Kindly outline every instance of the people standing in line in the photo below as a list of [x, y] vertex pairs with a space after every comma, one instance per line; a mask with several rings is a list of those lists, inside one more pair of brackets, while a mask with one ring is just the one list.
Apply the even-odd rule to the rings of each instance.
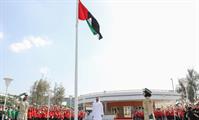
[[11, 116], [12, 120], [17, 120], [17, 115], [18, 111], [15, 106], [12, 108], [11, 114], [12, 118]]
[[8, 107], [7, 114], [7, 119], [10, 120], [12, 119], [12, 115], [11, 117], [12, 113], [11, 115], [12, 109], [11, 107]]
[[96, 101], [93, 102], [92, 109], [92, 120], [102, 120], [102, 119], [104, 115], [103, 106], [99, 99], [99, 97], [96, 97]]

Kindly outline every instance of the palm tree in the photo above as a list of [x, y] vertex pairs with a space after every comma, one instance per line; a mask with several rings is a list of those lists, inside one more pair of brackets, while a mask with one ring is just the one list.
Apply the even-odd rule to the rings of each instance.
[[188, 69], [188, 71], [187, 69], [188, 73], [185, 78], [182, 78], [178, 80], [179, 84], [179, 89], [178, 87], [176, 91], [181, 94], [182, 101], [183, 100], [185, 100], [185, 98], [189, 98], [188, 99], [191, 103], [195, 103], [194, 102], [196, 99], [197, 98], [196, 94], [199, 89], [198, 84], [199, 86], [199, 74], [193, 69]]
[[188, 74], [186, 75], [186, 79], [188, 84], [187, 85], [188, 99], [191, 100], [189, 101], [193, 103], [197, 97], [197, 94], [196, 93], [198, 90], [199, 74], [193, 69], [188, 69]]
[[179, 92], [181, 95], [181, 99], [184, 100], [187, 98], [187, 93], [186, 86], [185, 81], [186, 83], [185, 79], [181, 78], [183, 79], [180, 79], [178, 80], [179, 86], [176, 90], [178, 94]]

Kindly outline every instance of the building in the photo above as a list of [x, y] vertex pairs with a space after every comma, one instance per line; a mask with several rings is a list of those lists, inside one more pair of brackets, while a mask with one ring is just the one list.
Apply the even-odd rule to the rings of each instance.
[[[79, 103], [83, 110], [90, 111], [92, 108], [92, 102], [96, 99], [94, 98], [99, 97], [101, 102], [102, 102], [104, 107], [104, 111], [105, 115], [116, 115], [117, 113], [117, 118], [132, 118], [132, 112], [137, 109], [143, 109], [142, 104], [143, 100], [145, 99], [143, 95], [143, 91], [141, 90], [124, 90], [120, 91], [107, 91], [95, 93], [88, 94], [82, 95], [79, 98]], [[152, 91], [152, 95], [151, 99], [153, 100], [154, 104], [153, 104], [155, 108], [160, 108], [169, 105], [173, 104], [173, 106], [176, 102], [176, 100], [180, 99], [180, 95], [177, 93], [171, 90], [150, 90]]]
[[66, 102], [66, 105], [71, 108], [74, 108], [74, 103], [75, 105], [74, 101], [75, 103], [75, 98], [71, 96], [70, 98], [70, 96], [63, 99], [65, 100], [62, 101]]

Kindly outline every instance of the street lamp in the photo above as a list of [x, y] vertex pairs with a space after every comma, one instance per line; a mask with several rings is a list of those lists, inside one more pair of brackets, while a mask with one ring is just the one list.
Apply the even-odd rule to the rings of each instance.
[[171, 77], [172, 86], [173, 92], [175, 92], [173, 79]]
[[[6, 106], [7, 96], [8, 88], [10, 84], [13, 79], [9, 76], [7, 76], [3, 78], [5, 80], [6, 90], [5, 95], [4, 104], [3, 111], [5, 111]], [[4, 113], [2, 116], [2, 120], [4, 119]]]

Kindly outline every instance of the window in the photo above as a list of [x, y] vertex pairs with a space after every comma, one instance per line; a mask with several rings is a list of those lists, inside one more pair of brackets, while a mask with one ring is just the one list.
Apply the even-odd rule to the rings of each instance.
[[131, 106], [124, 106], [124, 117], [131, 117]]

